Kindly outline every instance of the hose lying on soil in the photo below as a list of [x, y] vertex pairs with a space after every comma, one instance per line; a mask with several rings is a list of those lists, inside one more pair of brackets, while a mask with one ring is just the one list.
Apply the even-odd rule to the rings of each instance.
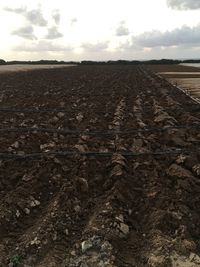
[[80, 134], [95, 135], [100, 136], [109, 135], [124, 134], [128, 134], [142, 132], [163, 132], [172, 129], [199, 129], [200, 127], [200, 125], [195, 124], [193, 125], [184, 125], [170, 126], [163, 128], [150, 128], [138, 129], [134, 129], [126, 131], [121, 130], [109, 131], [91, 131], [71, 130], [65, 129], [45, 128], [28, 127], [10, 128], [2, 128], [0, 129], [0, 133], [15, 132], [42, 132], [51, 133], [70, 134]]
[[[113, 156], [116, 152], [94, 152], [90, 151], [86, 152], [72, 151], [50, 151], [46, 152], [38, 152], [26, 154], [20, 154], [4, 153], [0, 153], [0, 159], [16, 159], [35, 158], [40, 158], [46, 156], [73, 156], [77, 155], [88, 156], [102, 156], [109, 157]], [[152, 155], [168, 155], [172, 154], [176, 155], [184, 153], [188, 153], [199, 152], [200, 150], [200, 149], [193, 149], [195, 150], [187, 149], [178, 149], [180, 148], [173, 150], [155, 151], [141, 152], [120, 152], [121, 155], [129, 157], [130, 156], [142, 156], [147, 155], [145, 156]]]

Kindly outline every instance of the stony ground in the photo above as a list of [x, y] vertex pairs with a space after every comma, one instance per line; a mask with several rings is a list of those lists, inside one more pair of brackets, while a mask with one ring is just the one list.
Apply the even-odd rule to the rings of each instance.
[[193, 267], [200, 265], [199, 251], [200, 247], [200, 155], [199, 147], [200, 137], [200, 107], [187, 96], [145, 67], [113, 66], [84, 66], [50, 70], [41, 70], [0, 75], [0, 253], [0, 266], [19, 267], [134, 267], [170, 267], [174, 266]]

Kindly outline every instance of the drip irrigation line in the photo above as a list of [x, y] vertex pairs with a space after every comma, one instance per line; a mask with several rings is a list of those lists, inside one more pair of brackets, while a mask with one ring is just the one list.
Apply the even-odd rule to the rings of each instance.
[[[57, 97], [55, 96], [62, 97], [69, 97], [73, 96], [80, 97], [85, 97], [100, 96], [100, 97], [103, 96], [125, 96], [130, 94], [125, 93], [121, 93], [120, 95], [120, 93], [116, 91], [116, 92], [107, 93], [97, 94], [82, 94], [78, 93], [70, 94], [72, 93], [68, 94], [61, 94], [51, 93], [47, 95], [45, 95], [47, 97]], [[44, 95], [44, 94], [36, 94], [32, 95], [28, 94], [22, 94], [24, 93], [19, 94], [19, 92], [17, 92], [20, 96], [27, 97], [33, 97], [35, 96], [40, 97], [44, 97]], [[134, 96], [132, 97], [137, 97], [135, 96]], [[14, 93], [13, 91], [12, 93]], [[23, 99], [22, 97], [21, 99]], [[98, 88], [97, 89], [98, 91]], [[109, 88], [108, 89], [109, 91]]]
[[[129, 90], [132, 90], [131, 93], [121, 93], [121, 94], [118, 92], [103, 94], [50, 94], [46, 96], [49, 97], [47, 96], [54, 97], [58, 97], [56, 96], [63, 97], [72, 97], [70, 96], [82, 97], [105, 96], [111, 96], [115, 97], [117, 96], [124, 97], [128, 97], [137, 98], [137, 94], [135, 95], [133, 95], [133, 90], [136, 88], [132, 87], [133, 88]], [[179, 92], [170, 92], [169, 95], [179, 95]], [[24, 94], [23, 95], [25, 97], [33, 97], [36, 95]], [[148, 96], [157, 96], [156, 94], [152, 94], [148, 93]], [[37, 97], [44, 97], [43, 93], [42, 95], [36, 94]], [[22, 99], [23, 101], [23, 98], [19, 98]], [[140, 93], [140, 91], [137, 92]], [[21, 97], [22, 94], [20, 94]], [[170, 85], [172, 85], [171, 83]]]
[[0, 110], [0, 111], [5, 112], [23, 112], [21, 113], [25, 112], [29, 113], [30, 112], [40, 113], [41, 112], [66, 112], [66, 109], [60, 108], [53, 109], [49, 108], [43, 108], [45, 109], [41, 108], [43, 109], [39, 108], [5, 108], [1, 107]]
[[17, 132], [21, 132], [19, 133], [26, 132], [31, 132], [38, 133], [36, 132], [53, 133], [68, 134], [72, 134], [79, 135], [79, 134], [91, 136], [99, 136], [125, 134], [139, 133], [152, 132], [163, 132], [168, 130], [179, 129], [200, 129], [200, 125], [181, 125], [177, 126], [171, 126], [164, 128], [150, 128], [138, 129], [134, 129], [126, 131], [94, 131], [74, 130], [63, 129], [45, 128], [2, 128], [0, 129], [0, 133]]
[[[44, 108], [45, 109], [37, 108], [39, 109], [35, 108], [36, 109], [29, 108], [25, 109], [27, 108], [22, 109], [24, 108], [0, 108], [0, 111], [3, 112], [12, 112], [29, 113], [42, 113], [51, 112], [49, 113], [56, 112], [62, 112], [66, 113], [79, 112], [78, 110], [74, 110], [72, 109], [68, 110], [61, 108], [56, 108], [52, 109]], [[92, 112], [97, 114], [98, 113], [102, 114], [100, 113], [106, 114], [106, 113], [114, 115], [112, 114], [114, 113], [103, 111], [98, 111], [92, 110]]]
[[[4, 153], [0, 153], [0, 159], [18, 159], [35, 158], [39, 158], [51, 156], [78, 156], [76, 155], [85, 156], [93, 156], [108, 157], [112, 157], [116, 152], [95, 152], [87, 151], [89, 152], [69, 151], [50, 151], [46, 152], [38, 152], [26, 154], [21, 154], [23, 155], [18, 154]], [[199, 152], [199, 149], [192, 150], [186, 149], [177, 149], [175, 150], [154, 151], [140, 152], [130, 152], [126, 151], [124, 152], [118, 152], [121, 155], [126, 157], [143, 156], [149, 156], [172, 155], [176, 155], [184, 153], [190, 153]]]
[[[0, 112], [15, 113], [52, 113], [56, 112], [73, 113], [79, 112], [78, 110], [74, 109], [67, 109], [69, 110], [62, 108], [16, 108], [4, 107], [0, 107]], [[113, 112], [101, 111], [96, 110], [92, 109], [92, 112], [96, 114], [108, 114], [113, 115]], [[143, 113], [148, 112], [152, 109], [152, 105], [151, 107], [149, 103], [149, 106], [146, 106], [142, 111]], [[199, 108], [199, 106], [196, 102], [195, 104], [186, 104], [189, 106], [193, 106], [197, 108]], [[172, 109], [168, 108], [164, 108], [165, 111], [172, 111]], [[178, 108], [182, 105], [180, 104], [178, 104], [179, 106], [173, 108]]]

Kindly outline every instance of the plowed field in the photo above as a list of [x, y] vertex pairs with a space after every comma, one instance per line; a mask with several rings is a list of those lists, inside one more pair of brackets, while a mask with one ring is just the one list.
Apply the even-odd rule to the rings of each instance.
[[38, 70], [25, 72], [5, 73], [0, 75], [0, 249], [0, 266], [19, 267], [124, 267], [139, 266], [163, 267], [180, 266], [194, 267], [200, 265], [200, 198], [200, 120], [199, 105], [182, 92], [149, 70], [139, 66], [81, 66], [60, 69]]

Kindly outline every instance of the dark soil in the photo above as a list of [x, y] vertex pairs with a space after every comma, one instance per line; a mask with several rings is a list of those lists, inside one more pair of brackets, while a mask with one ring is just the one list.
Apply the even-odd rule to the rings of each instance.
[[[195, 104], [189, 97], [146, 68], [134, 66], [84, 66], [50, 70], [39, 70], [0, 75], [0, 237], [0, 266], [52, 267], [77, 266], [87, 267], [96, 266], [138, 267], [151, 266], [198, 266], [200, 262], [198, 255], [200, 247], [200, 157], [199, 145], [200, 141], [200, 122], [199, 105]], [[16, 256], [20, 263], [15, 263]]]

